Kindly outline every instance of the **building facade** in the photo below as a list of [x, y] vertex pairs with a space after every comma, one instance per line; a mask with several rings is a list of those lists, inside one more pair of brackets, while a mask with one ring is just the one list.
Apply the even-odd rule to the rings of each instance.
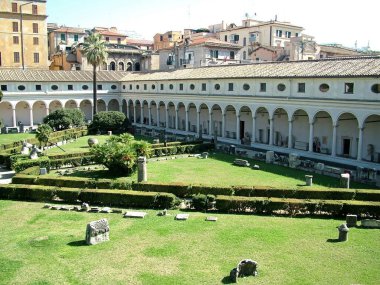
[[[135, 126], [149, 129], [164, 130], [175, 134], [199, 136], [209, 139], [216, 137], [219, 142], [263, 150], [271, 150], [282, 153], [297, 153], [308, 158], [347, 165], [368, 167], [380, 170], [380, 57], [369, 57], [365, 58], [354, 58], [254, 64], [250, 65], [231, 65], [145, 73], [99, 72], [99, 110], [119, 110], [125, 113]], [[21, 125], [29, 127], [38, 125], [46, 114], [58, 108], [78, 108], [85, 112], [86, 119], [91, 120], [92, 93], [91, 72], [81, 71], [76, 72], [30, 71], [15, 70], [9, 71], [2, 70], [0, 74], [0, 82], [4, 97], [0, 105], [0, 115], [6, 127], [17, 128]]]
[[48, 69], [48, 44], [47, 46], [46, 0], [23, 1], [23, 0], [12, 1], [6, 0], [0, 0], [0, 24], [2, 31], [0, 34], [0, 68], [44, 69]]

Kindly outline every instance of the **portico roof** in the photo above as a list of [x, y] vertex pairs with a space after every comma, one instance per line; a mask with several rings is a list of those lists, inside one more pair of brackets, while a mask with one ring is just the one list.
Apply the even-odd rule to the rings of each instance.
[[165, 80], [207, 79], [240, 78], [323, 78], [332, 77], [336, 78], [353, 77], [380, 77], [380, 57], [353, 57], [347, 58], [316, 60], [297, 61], [285, 62], [267, 62], [244, 65], [227, 65], [187, 69], [182, 69], [173, 71], [142, 73], [136, 73], [126, 74], [122, 81], [142, 81]]

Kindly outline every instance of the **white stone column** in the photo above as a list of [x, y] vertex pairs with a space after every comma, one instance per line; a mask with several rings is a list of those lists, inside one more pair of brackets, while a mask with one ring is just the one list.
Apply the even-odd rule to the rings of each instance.
[[359, 126], [358, 146], [357, 157], [358, 162], [359, 161], [363, 160], [362, 159], [362, 152], [363, 136], [363, 128], [360, 128]]
[[311, 152], [313, 152], [313, 139], [314, 127], [314, 123], [312, 122], [308, 125], [310, 125], [309, 128], [309, 147], [308, 151]]
[[151, 107], [149, 107], [148, 110], [148, 125], [151, 126]]
[[241, 143], [240, 138], [240, 115], [237, 114], [236, 119], [236, 140], [239, 145]]
[[31, 108], [33, 107], [29, 108], [29, 112], [30, 122], [30, 126], [33, 126], [34, 125], [33, 116], [33, 108]]
[[50, 112], [49, 107], [46, 107], [46, 108], [45, 112], [46, 110], [45, 115], [48, 116]]
[[178, 114], [179, 110], [177, 108], [175, 111], [175, 129], [178, 130], [178, 126], [179, 124], [178, 123], [179, 119], [179, 115]]
[[140, 118], [140, 124], [143, 124], [144, 120], [144, 107], [145, 106], [141, 105], [141, 108], [140, 115], [141, 113]]
[[168, 129], [169, 123], [169, 109], [168, 108], [164, 109], [166, 110], [165, 117], [165, 129]]
[[213, 131], [212, 116], [212, 112], [210, 109], [209, 114], [209, 122], [208, 131], [210, 136], [213, 136]]
[[292, 148], [292, 143], [293, 145], [292, 138], [292, 132], [293, 122], [294, 121], [290, 120], [288, 122], [288, 148]]
[[223, 111], [222, 116], [222, 124], [221, 137], [223, 137], [224, 139], [225, 135], [225, 125], [226, 115]]
[[189, 112], [187, 109], [185, 112], [185, 131], [188, 132], [189, 130]]
[[254, 115], [252, 115], [252, 129], [251, 140], [251, 144], [255, 143], [256, 141], [256, 116]]
[[16, 114], [16, 109], [14, 108], [12, 108], [12, 119], [13, 127], [17, 127]]
[[337, 132], [337, 125], [333, 125], [333, 135], [331, 156], [335, 157], [336, 155], [336, 148]]
[[133, 111], [134, 115], [133, 120], [134, 123], [137, 123], [137, 116], [136, 118], [137, 114], [137, 110], [136, 112], [137, 106], [133, 105]]
[[108, 111], [108, 106], [109, 105], [105, 104], [105, 111]]
[[273, 145], [273, 133], [274, 129], [273, 118], [270, 118], [269, 122], [270, 132], [269, 141], [269, 145]]
[[198, 111], [197, 114], [197, 126], [196, 128], [198, 135], [200, 131], [201, 133], [200, 122], [200, 111]]
[[160, 127], [160, 117], [159, 113], [160, 109], [159, 106], [155, 105], [157, 106], [156, 109], [156, 115], [157, 127]]
[[123, 110], [122, 109], [123, 105], [119, 103], [119, 111], [122, 112]]

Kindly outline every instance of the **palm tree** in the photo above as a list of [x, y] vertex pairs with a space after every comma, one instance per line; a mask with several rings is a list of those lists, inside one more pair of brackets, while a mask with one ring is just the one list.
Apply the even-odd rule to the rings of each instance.
[[93, 115], [97, 114], [97, 90], [96, 71], [96, 67], [104, 63], [108, 55], [106, 51], [106, 47], [101, 35], [96, 33], [91, 33], [86, 39], [83, 45], [83, 50], [88, 62], [93, 66]]

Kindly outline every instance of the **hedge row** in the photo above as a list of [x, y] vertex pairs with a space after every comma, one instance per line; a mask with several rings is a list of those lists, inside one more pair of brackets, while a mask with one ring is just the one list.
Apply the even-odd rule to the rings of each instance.
[[120, 182], [116, 182], [110, 179], [99, 179], [95, 180], [90, 178], [70, 177], [57, 177], [29, 176], [17, 174], [13, 179], [13, 183], [24, 184], [35, 184], [51, 186], [86, 188], [92, 187], [102, 189], [129, 189], [147, 192], [160, 192], [171, 193], [181, 198], [190, 197], [195, 194], [236, 196], [251, 197], [260, 197], [269, 198], [273, 197], [282, 198], [332, 200], [350, 200], [373, 201], [380, 202], [380, 191], [378, 190], [333, 188], [324, 190], [314, 189], [301, 189], [297, 190], [285, 189], [276, 189], [268, 187], [228, 186], [223, 187], [221, 186], [195, 185], [180, 183], [161, 183], [155, 182], [133, 183], [132, 184]]
[[167, 142], [165, 147], [165, 143], [152, 144], [151, 147], [152, 149], [166, 147], [176, 146], [185, 145], [196, 145], [201, 144], [204, 142], [201, 140], [195, 140], [197, 141], [181, 142], [178, 141], [174, 142]]
[[17, 174], [17, 175], [13, 177], [12, 183], [17, 184], [32, 184], [46, 186], [52, 186], [74, 188], [83, 188], [112, 189], [132, 189], [132, 184], [125, 182], [118, 182], [111, 179], [96, 179], [76, 177], [58, 177], [38, 176]]
[[165, 155], [171, 155], [187, 153], [193, 153], [206, 151], [211, 149], [214, 145], [209, 143], [204, 143], [206, 144], [200, 143], [202, 144], [188, 144], [169, 146], [152, 148], [152, 155], [154, 155], [158, 157]]
[[275, 211], [280, 211], [289, 215], [304, 214], [309, 214], [313, 215], [318, 214], [325, 214], [327, 213], [336, 216], [340, 216], [348, 214], [363, 214], [375, 217], [380, 217], [380, 202], [360, 201], [336, 200], [310, 200], [296, 199], [276, 198], [254, 197], [223, 196], [221, 195], [216, 197], [216, 207], [219, 211], [224, 212], [242, 213], [247, 212], [258, 214], [264, 213], [267, 214], [271, 214]]
[[47, 202], [51, 201], [53, 197], [58, 197], [68, 203], [86, 202], [92, 205], [114, 206], [138, 208], [158, 208], [162, 209], [167, 208], [171, 208], [178, 205], [178, 199], [172, 194], [167, 193], [141, 192], [126, 190], [105, 190], [89, 189], [83, 190], [76, 188], [62, 188], [37, 185], [10, 184], [8, 185], [0, 185], [0, 199], [6, 199]]
[[[17, 160], [13, 163], [11, 163], [11, 168], [17, 173], [18, 173], [31, 167], [37, 166], [45, 168], [47, 168], [48, 172], [50, 169], [50, 161], [48, 157], [46, 156], [42, 156], [36, 159], [29, 159], [27, 156], [27, 159], [21, 159]], [[12, 156], [11, 159], [13, 158]]]

